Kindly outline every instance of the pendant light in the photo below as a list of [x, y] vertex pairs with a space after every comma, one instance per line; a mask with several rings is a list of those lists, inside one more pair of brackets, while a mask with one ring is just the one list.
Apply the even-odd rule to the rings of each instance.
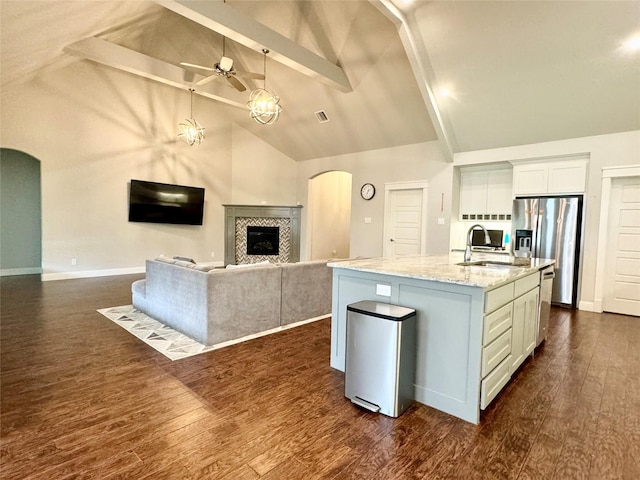
[[193, 117], [193, 95], [194, 89], [189, 89], [190, 93], [191, 110], [190, 111], [190, 118], [186, 119], [178, 125], [179, 130], [178, 137], [191, 146], [200, 144], [204, 139], [204, 129]]
[[263, 67], [264, 73], [264, 79], [263, 88], [254, 89], [251, 93], [247, 105], [250, 111], [250, 115], [257, 123], [266, 125], [275, 123], [278, 119], [282, 108], [279, 104], [279, 97], [267, 90], [266, 89], [266, 56], [270, 51], [267, 49], [263, 49], [264, 59]]

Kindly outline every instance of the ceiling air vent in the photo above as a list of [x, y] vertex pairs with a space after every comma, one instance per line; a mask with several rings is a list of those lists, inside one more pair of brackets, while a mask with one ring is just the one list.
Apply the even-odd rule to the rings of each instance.
[[329, 122], [329, 119], [325, 111], [321, 110], [314, 112], [314, 113], [319, 123], [324, 123]]

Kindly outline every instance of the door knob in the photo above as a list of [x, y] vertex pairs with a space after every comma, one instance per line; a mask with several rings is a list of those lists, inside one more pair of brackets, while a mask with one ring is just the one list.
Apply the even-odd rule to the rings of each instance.
[[394, 239], [392, 238], [389, 240], [392, 242], [394, 242]]

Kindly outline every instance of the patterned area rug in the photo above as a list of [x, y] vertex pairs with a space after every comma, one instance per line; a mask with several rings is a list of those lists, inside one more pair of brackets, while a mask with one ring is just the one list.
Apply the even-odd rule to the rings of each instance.
[[131, 305], [101, 309], [97, 311], [171, 360], [178, 360], [249, 340], [325, 318], [330, 315], [313, 318], [285, 326], [243, 337], [238, 339], [209, 346], [202, 344], [137, 310]]
[[142, 313], [130, 305], [101, 309], [97, 311], [173, 361], [210, 351], [225, 345], [206, 346]]

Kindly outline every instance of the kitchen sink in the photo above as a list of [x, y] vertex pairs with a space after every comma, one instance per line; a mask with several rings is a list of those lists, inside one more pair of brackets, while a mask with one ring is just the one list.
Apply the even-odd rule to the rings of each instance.
[[515, 260], [512, 262], [508, 262], [489, 260], [480, 260], [474, 261], [462, 262], [455, 264], [461, 266], [474, 266], [494, 268], [507, 268], [525, 266], [529, 266], [530, 262], [527, 260]]

